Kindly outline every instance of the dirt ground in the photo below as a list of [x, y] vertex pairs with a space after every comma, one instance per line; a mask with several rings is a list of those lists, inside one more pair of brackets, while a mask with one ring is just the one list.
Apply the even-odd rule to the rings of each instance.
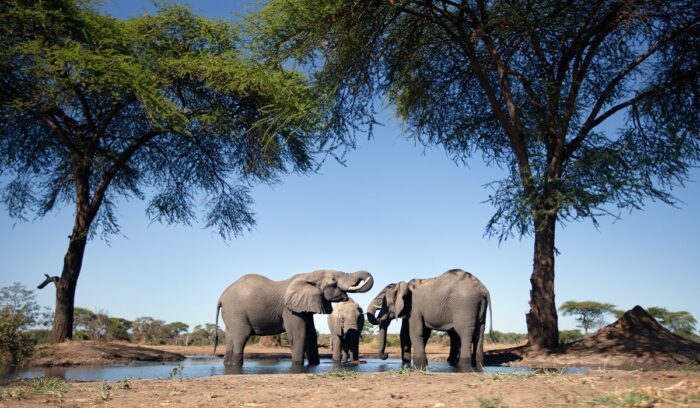
[[0, 407], [167, 407], [516, 407], [577, 406], [700, 407], [700, 372], [684, 371], [625, 371], [601, 370], [583, 374], [462, 374], [406, 372], [355, 374], [332, 374], [227, 375], [193, 379], [135, 380], [114, 382], [66, 383], [61, 391], [31, 392], [28, 384], [19, 383], [0, 388], [3, 398], [0, 402]]

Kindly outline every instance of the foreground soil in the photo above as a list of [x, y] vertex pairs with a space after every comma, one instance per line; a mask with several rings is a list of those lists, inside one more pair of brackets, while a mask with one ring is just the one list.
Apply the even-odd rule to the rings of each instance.
[[265, 375], [226, 375], [196, 379], [136, 380], [115, 382], [65, 383], [61, 391], [32, 391], [28, 381], [0, 388], [0, 407], [32, 407], [36, 406], [65, 407], [333, 407], [512, 407], [579, 406], [700, 407], [700, 372], [678, 371], [622, 371], [606, 370], [580, 374], [434, 374], [398, 372], [354, 375], [350, 374], [332, 373], [321, 375], [295, 374]]

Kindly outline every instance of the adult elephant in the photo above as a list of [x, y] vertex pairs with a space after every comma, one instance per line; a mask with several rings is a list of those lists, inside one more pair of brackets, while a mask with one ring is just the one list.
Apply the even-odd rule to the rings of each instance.
[[367, 310], [368, 322], [379, 326], [379, 356], [383, 359], [387, 358], [385, 351], [387, 329], [393, 318], [403, 319], [400, 333], [401, 353], [404, 364], [411, 364], [411, 347], [414, 346], [413, 361], [416, 368], [423, 368], [427, 363], [425, 352], [425, 346], [432, 330], [446, 331], [450, 337], [450, 352], [448, 361], [451, 365], [461, 367], [472, 367], [480, 370], [483, 366], [483, 341], [486, 319], [486, 312], [490, 303], [490, 294], [484, 285], [470, 273], [454, 268], [432, 279], [415, 279], [388, 285], [372, 300]]
[[328, 324], [330, 331], [332, 354], [332, 358], [334, 362], [339, 363], [344, 360], [353, 364], [359, 364], [359, 346], [361, 334], [364, 327], [364, 314], [362, 308], [353, 300], [349, 298], [345, 301], [336, 303], [333, 307], [333, 311], [328, 317]]
[[[327, 314], [332, 311], [331, 302], [345, 301], [348, 293], [367, 292], [373, 287], [373, 279], [370, 273], [363, 271], [348, 273], [332, 270], [318, 270], [313, 272], [295, 275], [287, 280], [273, 281], [263, 276], [254, 274], [244, 275], [224, 290], [217, 304], [216, 321], [218, 327], [219, 309], [226, 327], [226, 349], [224, 364], [228, 366], [242, 366], [244, 346], [251, 335], [265, 336], [279, 334], [286, 331], [290, 342], [293, 365], [303, 365], [305, 352], [309, 363], [315, 365], [319, 364], [317, 337], [312, 314]], [[218, 342], [218, 333], [216, 334], [214, 352]]]

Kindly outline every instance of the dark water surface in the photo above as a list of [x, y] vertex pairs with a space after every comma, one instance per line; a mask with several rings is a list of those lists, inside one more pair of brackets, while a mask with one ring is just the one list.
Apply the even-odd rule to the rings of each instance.
[[[180, 362], [136, 363], [127, 365], [62, 367], [40, 368], [35, 367], [16, 370], [0, 371], [0, 380], [5, 381], [22, 378], [51, 377], [58, 377], [70, 380], [89, 381], [115, 381], [127, 378], [134, 379], [146, 379], [169, 378], [192, 378], [228, 374], [283, 374], [296, 373], [319, 374], [340, 370], [355, 372], [383, 372], [401, 370], [401, 359], [367, 359], [365, 364], [336, 366], [330, 359], [321, 359], [321, 364], [316, 366], [292, 367], [290, 358], [246, 359], [242, 368], [223, 367], [223, 358], [208, 356], [189, 356]], [[534, 369], [518, 367], [497, 367], [484, 367], [485, 373], [507, 373], [530, 372]], [[459, 372], [455, 368], [442, 361], [430, 361], [428, 367], [429, 372]], [[555, 372], [574, 373], [584, 373], [589, 370], [582, 368], [567, 368]]]

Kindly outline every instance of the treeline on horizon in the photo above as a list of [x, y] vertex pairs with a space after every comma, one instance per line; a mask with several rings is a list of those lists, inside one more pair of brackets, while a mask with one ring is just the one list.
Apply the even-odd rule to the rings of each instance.
[[[146, 315], [132, 320], [112, 316], [106, 311], [93, 311], [77, 306], [74, 311], [73, 329], [76, 339], [98, 341], [122, 341], [147, 345], [212, 346], [218, 330], [220, 340], [224, 338], [224, 331], [212, 323], [199, 324], [192, 327], [180, 321], [168, 322]], [[30, 357], [36, 345], [50, 343], [52, 311], [46, 307], [40, 307], [36, 301], [34, 292], [18, 282], [0, 289], [0, 363], [20, 364]], [[613, 304], [591, 301], [566, 301], [559, 309], [562, 314], [573, 316], [584, 331], [577, 329], [559, 331], [561, 345], [585, 338], [590, 329], [602, 327], [608, 323], [607, 317], [618, 318], [623, 314]], [[648, 307], [647, 311], [665, 327], [674, 333], [694, 341], [700, 338], [695, 332], [696, 320], [689, 312], [674, 312], [661, 307]], [[518, 344], [527, 341], [528, 334], [494, 331], [491, 336], [485, 336], [485, 342], [494, 344]], [[252, 336], [248, 344], [260, 343], [277, 348], [289, 346], [285, 333], [273, 336]], [[378, 327], [366, 322], [362, 334], [362, 343], [371, 344], [377, 336]], [[428, 343], [449, 346], [449, 336], [442, 332], [433, 331]], [[318, 341], [321, 346], [330, 347], [330, 334], [319, 332]], [[399, 334], [388, 334], [387, 346], [400, 346]]]

